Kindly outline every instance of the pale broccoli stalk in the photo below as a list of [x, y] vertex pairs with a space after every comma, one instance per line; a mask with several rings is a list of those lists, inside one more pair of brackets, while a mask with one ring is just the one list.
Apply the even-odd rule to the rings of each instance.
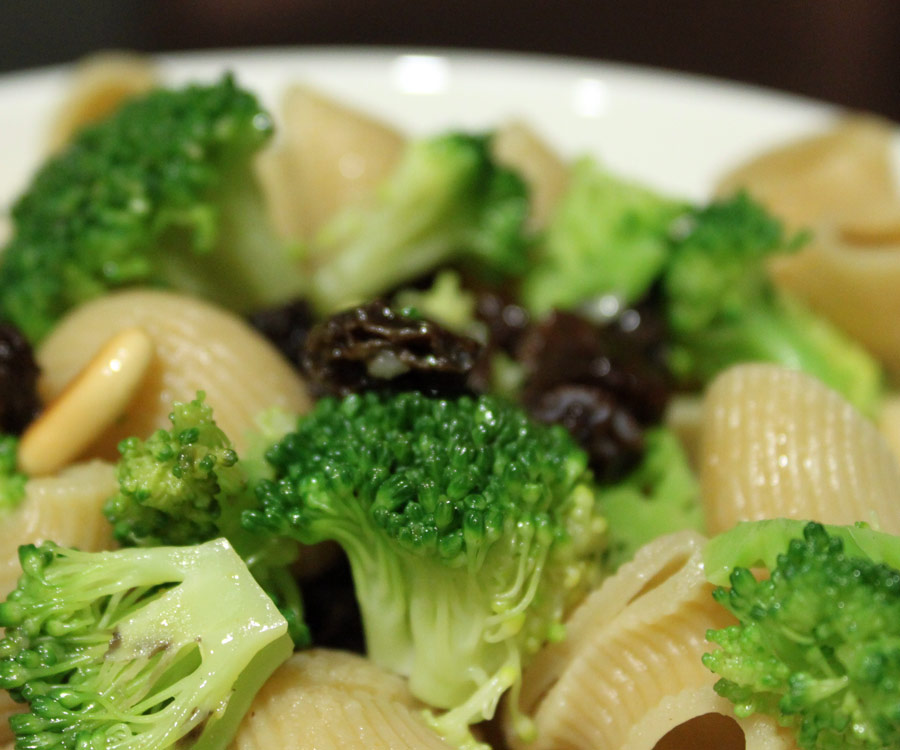
[[434, 720], [438, 731], [455, 743], [466, 743], [468, 724], [492, 717], [501, 694], [520, 683], [522, 666], [544, 642], [561, 637], [565, 612], [596, 579], [599, 572], [604, 528], [585, 455], [562, 428], [533, 424], [520, 409], [492, 397], [434, 399], [412, 392], [381, 396], [371, 392], [341, 400], [325, 399], [268, 453], [277, 478], [259, 484], [260, 510], [244, 513], [249, 527], [291, 536], [309, 545], [328, 539], [337, 541], [348, 555], [364, 623], [368, 653], [376, 663], [410, 677], [410, 690], [424, 702], [449, 711]]
[[[173, 404], [171, 430], [159, 430], [146, 440], [131, 436], [120, 444], [121, 457], [117, 467], [120, 491], [106, 502], [104, 512], [112, 525], [115, 538], [123, 544], [143, 546], [198, 544], [217, 537], [225, 537], [248, 564], [253, 574], [279, 607], [289, 623], [291, 632], [298, 646], [309, 645], [310, 635], [303, 617], [302, 598], [289, 566], [300, 556], [296, 542], [267, 533], [255, 535], [241, 526], [241, 512], [256, 505], [252, 483], [263, 475], [261, 457], [240, 462], [229, 438], [215, 423], [211, 409], [200, 392], [194, 402]], [[269, 423], [283, 423], [284, 419], [268, 418]]]
[[663, 426], [646, 431], [645, 437], [645, 453], [640, 463], [623, 481], [600, 489], [601, 509], [609, 524], [608, 555], [607, 564], [614, 570], [630, 559], [641, 546], [662, 535], [684, 529], [706, 530], [698, 481], [690, 467], [683, 449], [677, 437]]
[[[774, 716], [781, 724], [795, 728], [797, 745], [805, 750], [851, 749], [880, 750], [900, 745], [900, 538], [861, 527], [830, 527], [798, 521], [779, 520], [742, 524], [710, 541], [704, 553], [704, 567], [712, 583], [730, 582], [731, 588], [717, 588], [713, 596], [736, 617], [740, 624], [707, 633], [707, 638], [721, 648], [704, 656], [704, 664], [721, 677], [714, 689], [734, 703], [736, 716], [743, 717], [759, 712]], [[747, 566], [766, 569], [758, 579]]]
[[397, 167], [368, 203], [349, 207], [325, 226], [312, 244], [309, 257], [314, 267], [311, 291], [317, 307], [325, 314], [366, 301], [442, 265], [461, 264], [498, 279], [523, 272], [527, 264], [527, 243], [523, 228], [528, 210], [527, 192], [523, 181], [516, 174], [491, 160], [488, 137], [454, 133], [412, 143]]
[[225, 539], [200, 545], [87, 553], [46, 544], [19, 549], [23, 573], [16, 589], [0, 607], [0, 623], [6, 630], [0, 645], [0, 684], [15, 700], [29, 702], [30, 710], [9, 719], [19, 748], [163, 750], [180, 746], [189, 739], [193, 750], [224, 750], [257, 690], [293, 650], [286, 623]]
[[232, 309], [243, 310], [281, 302], [303, 291], [304, 275], [266, 220], [264, 198], [252, 172], [252, 158], [272, 134], [272, 121], [252, 95], [238, 88], [228, 75], [217, 84], [156, 91], [127, 103], [109, 118], [80, 132], [64, 151], [48, 159], [13, 209], [13, 236], [0, 257], [0, 316], [16, 323], [31, 341], [39, 340], [68, 309], [117, 287], [132, 285], [160, 285], [209, 298]]
[[17, 470], [17, 453], [19, 441], [17, 437], [10, 435], [0, 435], [0, 513], [13, 510], [19, 506], [25, 495], [25, 487], [27, 480], [27, 476]]

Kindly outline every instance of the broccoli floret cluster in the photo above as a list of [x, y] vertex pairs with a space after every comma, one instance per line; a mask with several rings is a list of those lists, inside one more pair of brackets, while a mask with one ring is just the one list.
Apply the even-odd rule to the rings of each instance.
[[211, 409], [201, 392], [193, 402], [173, 404], [170, 430], [158, 430], [145, 441], [133, 436], [120, 443], [121, 458], [117, 466], [119, 492], [106, 502], [104, 512], [113, 527], [115, 539], [126, 545], [146, 546], [199, 544], [219, 537], [227, 538], [241, 557], [248, 562], [252, 573], [277, 604], [290, 625], [292, 635], [298, 645], [308, 645], [310, 636], [304, 621], [301, 596], [289, 566], [299, 555], [297, 544], [290, 539], [274, 537], [271, 533], [255, 534], [243, 528], [241, 514], [256, 504], [253, 488], [254, 459], [240, 460], [229, 438], [215, 423]]
[[17, 453], [19, 441], [17, 437], [10, 435], [0, 435], [0, 513], [16, 508], [24, 498], [27, 479], [26, 475], [17, 470]]
[[562, 428], [534, 424], [516, 407], [490, 396], [438, 399], [411, 392], [383, 396], [370, 392], [339, 400], [325, 399], [267, 454], [276, 476], [259, 486], [260, 510], [244, 513], [248, 526], [291, 536], [308, 545], [328, 539], [337, 541], [348, 555], [363, 616], [368, 653], [377, 663], [409, 676], [412, 692], [433, 706], [451, 710], [435, 722], [444, 735], [460, 742], [468, 724], [491, 716], [503, 691], [519, 683], [522, 663], [546, 641], [561, 637], [564, 612], [596, 580], [604, 530], [585, 455]]
[[774, 286], [764, 265], [770, 256], [798, 249], [804, 237], [787, 237], [780, 222], [743, 192], [731, 198], [689, 211], [674, 228], [672, 251], [662, 277], [664, 302], [673, 343], [670, 359], [672, 370], [683, 379], [705, 382], [729, 366], [746, 361], [773, 362], [811, 374], [839, 392], [865, 413], [873, 414], [880, 396], [882, 372], [876, 361], [851, 339]]
[[618, 310], [648, 297], [659, 305], [668, 326], [671, 345], [668, 363], [675, 376], [690, 386], [705, 383], [728, 366], [744, 361], [767, 361], [807, 372], [840, 392], [865, 413], [873, 414], [881, 394], [882, 372], [877, 362], [851, 339], [773, 285], [765, 267], [770, 256], [799, 249], [806, 237], [787, 235], [781, 223], [743, 192], [700, 207], [676, 201], [607, 173], [589, 158], [575, 166], [572, 182], [536, 253], [536, 263], [523, 275], [522, 299], [533, 314], [544, 315], [554, 307], [592, 312], [612, 306]]
[[180, 747], [187, 740], [197, 750], [221, 750], [226, 747], [256, 691], [292, 650], [286, 622], [253, 579], [243, 562], [223, 539], [192, 547], [161, 547], [90, 553], [61, 548], [49, 543], [19, 549], [23, 574], [17, 587], [0, 607], [0, 623], [6, 630], [0, 645], [0, 684], [16, 700], [29, 702], [30, 711], [10, 717], [18, 748], [74, 750], [108, 750], [113, 747], [152, 750]]
[[[724, 560], [767, 564], [771, 576], [758, 580], [747, 567], [735, 567], [730, 576], [731, 587], [715, 589], [715, 600], [735, 615], [740, 624], [708, 633], [707, 638], [721, 648], [704, 656], [704, 664], [721, 677], [714, 689], [735, 704], [736, 715], [743, 717], [759, 711], [776, 717], [783, 724], [795, 728], [799, 747], [812, 750], [835, 750], [842, 748], [881, 749], [900, 746], [900, 571], [880, 558], [886, 550], [895, 564], [900, 555], [900, 539], [858, 528], [825, 528], [821, 524], [777, 521], [741, 526], [713, 540], [705, 555], [712, 574], [722, 570]], [[773, 559], [773, 549], [785, 547], [787, 533], [798, 535]]]
[[489, 278], [497, 279], [525, 272], [529, 243], [524, 228], [528, 210], [527, 187], [516, 173], [497, 164], [490, 155], [490, 137], [456, 132], [414, 142], [369, 204], [348, 207], [325, 226], [310, 248], [310, 259], [315, 268], [311, 280], [311, 293], [321, 311], [331, 312], [370, 300], [445, 264], [459, 264]]
[[109, 118], [83, 130], [63, 152], [47, 160], [12, 211], [14, 234], [0, 261], [0, 316], [17, 324], [31, 341], [39, 340], [68, 309], [120, 286], [141, 284], [162, 285], [210, 298], [236, 310], [281, 301], [302, 289], [302, 276], [268, 227], [262, 195], [251, 173], [251, 158], [272, 134], [272, 122], [253, 95], [240, 89], [229, 75], [214, 85], [193, 85], [180, 90], [157, 90], [124, 105]]

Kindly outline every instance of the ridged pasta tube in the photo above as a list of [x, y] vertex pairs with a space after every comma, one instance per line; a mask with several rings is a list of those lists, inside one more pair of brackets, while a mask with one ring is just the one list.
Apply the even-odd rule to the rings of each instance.
[[368, 115], [347, 106], [307, 86], [294, 85], [285, 92], [280, 113], [278, 143], [259, 157], [258, 172], [269, 202], [273, 220], [280, 234], [290, 238], [310, 238], [339, 209], [366, 196], [387, 177], [398, 160], [406, 141], [398, 131]]
[[864, 520], [889, 533], [900, 533], [900, 466], [889, 444], [876, 427], [840, 396], [810, 376], [771, 365], [747, 364], [727, 370], [708, 387], [702, 423], [701, 484], [708, 529], [712, 535], [732, 528], [737, 522], [782, 517], [845, 525]]
[[276, 671], [257, 695], [238, 731], [230, 750], [407, 750], [449, 750], [450, 746], [429, 728], [420, 714], [420, 705], [412, 697], [403, 680], [357, 655], [334, 651], [315, 649], [296, 654]]
[[513, 746], [539, 750], [591, 750], [595, 748], [652, 748], [657, 740], [688, 717], [676, 716], [656, 721], [655, 739], [642, 744], [628, 738], [665, 699], [687, 690], [713, 685], [715, 678], [701, 663], [701, 656], [709, 647], [704, 637], [708, 628], [720, 628], [732, 622], [730, 615], [711, 598], [712, 587], [705, 579], [700, 558], [704, 538], [694, 532], [682, 532], [652, 541], [581, 604], [567, 623], [567, 640], [546, 648], [526, 671], [519, 706], [534, 719], [538, 739], [524, 746], [511, 726], [506, 736]]
[[53, 541], [62, 546], [73, 547], [86, 551], [97, 551], [112, 548], [112, 528], [101, 512], [104, 501], [118, 490], [114, 465], [99, 461], [91, 462], [70, 466], [54, 476], [31, 479], [25, 484], [25, 495], [18, 508], [3, 516], [0, 534], [0, 601], [13, 590], [21, 573], [18, 552], [19, 545]]
[[69, 313], [42, 343], [36, 355], [42, 372], [39, 389], [45, 403], [53, 400], [112, 335], [126, 328], [139, 327], [153, 341], [154, 355], [144, 378], [123, 414], [83, 455], [116, 459], [118, 441], [133, 434], [144, 438], [157, 429], [170, 427], [168, 416], [175, 401], [190, 402], [201, 389], [215, 414], [217, 423], [233, 441], [239, 453], [245, 448], [244, 438], [259, 414], [272, 406], [300, 414], [307, 410], [310, 403], [303, 381], [277, 350], [239, 317], [203, 300], [164, 291], [135, 289], [111, 294], [90, 302]]

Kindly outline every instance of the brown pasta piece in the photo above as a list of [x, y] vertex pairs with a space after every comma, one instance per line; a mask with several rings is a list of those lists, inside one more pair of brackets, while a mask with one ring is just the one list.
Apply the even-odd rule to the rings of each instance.
[[4, 517], [0, 537], [0, 600], [4, 599], [15, 587], [21, 572], [17, 548], [24, 544], [36, 544], [50, 540], [62, 546], [73, 547], [86, 551], [98, 551], [113, 547], [112, 528], [102, 513], [103, 502], [119, 489], [114, 466], [101, 461], [92, 461], [87, 463], [70, 466], [54, 476], [31, 479], [26, 483], [25, 496], [20, 505]]
[[174, 401], [186, 402], [195, 398], [197, 391], [204, 391], [219, 425], [233, 441], [239, 453], [244, 451], [246, 434], [254, 428], [257, 415], [273, 406], [299, 415], [311, 406], [303, 381], [272, 344], [237, 316], [202, 300], [169, 292], [137, 289], [110, 294], [79, 307], [64, 318], [40, 346], [36, 356], [43, 373], [38, 388], [45, 402], [55, 398], [112, 334], [127, 328], [138, 327], [152, 339], [155, 351], [147, 372], [122, 416], [82, 455], [116, 459], [118, 442], [131, 435], [145, 437], [157, 429], [170, 427], [168, 416]]
[[285, 237], [298, 239], [309, 238], [339, 209], [366, 196], [390, 174], [405, 145], [405, 138], [392, 127], [304, 85], [295, 85], [287, 90], [282, 100], [279, 143], [259, 157], [258, 172], [269, 201], [270, 209], [277, 230]]
[[493, 138], [492, 151], [499, 162], [513, 168], [523, 177], [529, 188], [530, 206], [529, 223], [533, 229], [541, 229], [546, 226], [568, 185], [569, 179], [569, 169], [567, 164], [530, 126], [518, 121], [512, 121], [498, 128]]
[[255, 698], [229, 750], [355, 750], [430, 750], [447, 750], [451, 747], [427, 726], [420, 713], [420, 705], [411, 695], [403, 680], [359, 656], [342, 652], [316, 649], [296, 654], [276, 671]]
[[83, 127], [111, 115], [126, 100], [149, 91], [159, 83], [155, 65], [147, 58], [136, 53], [108, 51], [89, 56], [80, 61], [75, 68], [70, 88], [51, 123], [48, 144], [51, 151], [59, 150]]
[[652, 541], [580, 605], [567, 624], [567, 641], [547, 647], [525, 672], [519, 707], [533, 717], [538, 737], [532, 742], [521, 742], [509, 721], [507, 736], [513, 747], [534, 750], [589, 750], [600, 747], [652, 749], [656, 741], [688, 717], [672, 714], [655, 722], [654, 737], [632, 742], [630, 737], [665, 700], [684, 691], [711, 686], [716, 678], [699, 661], [709, 646], [704, 637], [708, 628], [720, 628], [734, 621], [711, 597], [712, 587], [704, 577], [701, 554], [704, 538], [693, 532], [684, 532]]
[[846, 237], [861, 242], [900, 241], [900, 200], [894, 178], [890, 153], [895, 131], [891, 123], [869, 116], [854, 116], [846, 119], [827, 132], [778, 147], [753, 159], [724, 176], [717, 187], [717, 194], [729, 194], [744, 187], [774, 212], [795, 227], [817, 226], [824, 223], [834, 227]]
[[891, 448], [878, 429], [835, 392], [808, 375], [771, 365], [751, 364], [734, 367], [721, 375], [709, 386], [704, 404], [701, 453], [701, 485], [708, 530], [713, 534], [727, 530], [740, 521], [782, 517], [817, 520], [825, 523], [848, 524], [864, 520], [889, 533], [900, 534], [900, 466]]

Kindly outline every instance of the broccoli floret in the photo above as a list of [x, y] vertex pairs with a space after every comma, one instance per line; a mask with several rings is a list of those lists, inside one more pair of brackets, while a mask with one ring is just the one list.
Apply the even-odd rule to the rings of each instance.
[[527, 265], [527, 241], [523, 229], [528, 210], [526, 185], [515, 173], [495, 163], [490, 156], [489, 136], [454, 133], [416, 142], [409, 146], [399, 165], [369, 203], [347, 208], [324, 227], [310, 249], [310, 259], [316, 267], [311, 278], [313, 298], [322, 312], [329, 313], [371, 299], [441, 265], [455, 262], [487, 275], [506, 276], [522, 273]]
[[61, 548], [49, 543], [19, 548], [23, 573], [17, 587], [0, 607], [0, 625], [7, 629], [0, 643], [0, 684], [15, 700], [30, 703], [30, 711], [10, 718], [17, 748], [59, 748], [67, 750], [108, 750], [112, 748], [159, 750], [180, 746], [187, 739], [194, 750], [218, 750], [227, 746], [251, 700], [266, 679], [292, 652], [286, 623], [225, 540], [216, 540], [200, 546], [135, 549], [90, 553]]
[[640, 464], [622, 482], [602, 489], [600, 495], [601, 509], [609, 524], [608, 545], [608, 564], [613, 570], [632, 558], [639, 548], [656, 537], [684, 529], [705, 530], [705, 521], [700, 498], [699, 485], [678, 438], [669, 430], [662, 426], [647, 431], [645, 435], [645, 452]]
[[17, 452], [19, 441], [17, 437], [10, 435], [0, 435], [0, 513], [15, 509], [24, 498], [27, 476], [17, 470]]
[[[857, 527], [824, 527], [819, 524], [780, 520], [741, 525], [711, 541], [705, 553], [705, 569], [715, 582], [729, 569], [731, 588], [716, 588], [714, 598], [736, 616], [740, 624], [709, 632], [706, 637], [721, 648], [704, 656], [704, 664], [721, 677], [714, 689], [733, 703], [739, 718], [759, 711], [776, 717], [781, 724], [793, 727], [800, 748], [826, 750], [849, 748], [876, 750], [900, 746], [900, 569], [900, 538]], [[764, 564], [771, 575], [758, 580], [745, 565]]]
[[276, 472], [275, 480], [263, 481], [258, 488], [261, 509], [244, 514], [247, 525], [293, 536], [307, 545], [329, 539], [337, 541], [348, 554], [364, 622], [368, 653], [378, 664], [409, 676], [412, 692], [430, 705], [450, 710], [435, 721], [439, 731], [453, 741], [462, 742], [469, 724], [491, 716], [503, 691], [520, 683], [522, 663], [546, 641], [560, 638], [565, 610], [594, 582], [599, 566], [605, 522], [599, 514], [586, 456], [562, 428], [533, 424], [520, 409], [490, 396], [431, 399], [413, 391], [385, 396], [369, 392], [339, 400], [325, 399], [267, 454]]
[[568, 189], [554, 215], [542, 243], [538, 247], [536, 261], [523, 280], [522, 300], [534, 315], [543, 316], [554, 308], [571, 309], [582, 303], [601, 296], [615, 295], [623, 306], [641, 299], [661, 272], [669, 253], [668, 231], [673, 220], [688, 209], [686, 204], [665, 198], [637, 184], [625, 181], [604, 170], [591, 159], [583, 158], [574, 165]]
[[296, 582], [288, 569], [299, 553], [296, 542], [268, 534], [253, 534], [242, 527], [240, 514], [256, 504], [252, 485], [258, 470], [251, 459], [240, 461], [229, 438], [215, 423], [211, 409], [200, 392], [197, 399], [187, 404], [175, 403], [170, 417], [172, 429], [157, 431], [145, 441], [133, 436], [121, 442], [117, 472], [120, 489], [105, 505], [104, 512], [113, 527], [114, 536], [121, 544], [143, 546], [198, 544], [219, 537], [227, 538], [289, 622], [291, 634], [298, 646], [309, 645], [309, 633], [303, 619], [302, 601]]
[[143, 284], [168, 286], [242, 310], [283, 301], [301, 291], [304, 278], [268, 226], [261, 192], [253, 176], [251, 158], [271, 135], [272, 122], [253, 96], [237, 87], [229, 75], [216, 84], [156, 91], [126, 104], [108, 119], [83, 130], [63, 153], [49, 158], [12, 210], [14, 232], [0, 262], [0, 316], [16, 323], [32, 341], [39, 340], [68, 309], [120, 286]]
[[807, 372], [838, 391], [865, 413], [873, 414], [881, 392], [881, 371], [875, 360], [837, 329], [776, 288], [766, 272], [765, 261], [774, 254], [796, 248], [798, 240], [787, 238], [780, 223], [745, 194], [740, 193], [731, 198], [691, 212], [677, 232], [662, 280], [667, 318], [673, 342], [670, 365], [680, 378], [704, 382], [730, 365], [745, 361], [768, 361]]

